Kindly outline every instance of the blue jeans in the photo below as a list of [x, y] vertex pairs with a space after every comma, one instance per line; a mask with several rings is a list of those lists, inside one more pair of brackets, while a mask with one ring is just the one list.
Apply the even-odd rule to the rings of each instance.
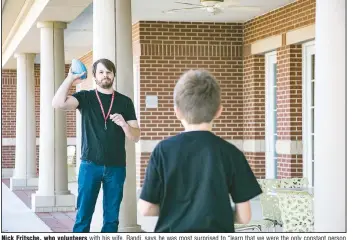
[[78, 182], [77, 214], [75, 224], [73, 228], [73, 232], [89, 232], [92, 218], [95, 208], [97, 198], [101, 187], [101, 183], [103, 183], [103, 226], [100, 232], [107, 232], [112, 233], [117, 232], [119, 223], [119, 214], [120, 206], [123, 196], [123, 188], [126, 176], [126, 167], [109, 167], [97, 165], [90, 161], [82, 160], [79, 171]]

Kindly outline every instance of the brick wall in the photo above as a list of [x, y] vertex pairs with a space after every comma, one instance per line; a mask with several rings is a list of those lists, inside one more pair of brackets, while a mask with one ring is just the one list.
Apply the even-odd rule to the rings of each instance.
[[[244, 106], [243, 110], [244, 120], [244, 132], [243, 130], [244, 140], [263, 140], [265, 137], [265, 63], [264, 56], [248, 56], [244, 58], [244, 84], [243, 88], [244, 96]], [[265, 178], [265, 154], [262, 152], [245, 152], [247, 159], [257, 178]]]
[[[174, 115], [173, 108], [173, 89], [177, 80], [182, 73], [189, 69], [196, 68], [208, 69], [218, 79], [222, 89], [222, 102], [224, 109], [224, 115], [215, 122], [215, 131], [218, 135], [230, 139], [242, 139], [243, 120], [242, 115], [242, 85], [243, 65], [241, 52], [242, 48], [242, 24], [191, 23], [154, 22], [140, 22], [140, 45], [141, 49], [140, 64], [140, 107], [142, 140], [159, 140], [178, 133], [183, 130], [181, 125]], [[145, 105], [146, 95], [157, 95], [159, 102], [158, 109], [147, 109]], [[156, 129], [155, 119], [162, 120]]]
[[316, 0], [298, 0], [293, 3], [285, 6], [276, 10], [255, 18], [249, 21], [244, 24], [244, 44], [249, 44], [261, 39], [272, 36], [285, 33], [289, 31], [309, 25], [314, 24], [315, 22]]
[[[16, 108], [17, 74], [16, 70], [9, 70], [3, 69], [2, 72], [2, 138], [16, 138]], [[35, 107], [36, 129], [36, 136], [39, 137], [40, 133], [40, 65], [36, 63], [34, 67], [35, 81]], [[14, 168], [15, 164], [15, 146], [2, 146], [2, 168]], [[67, 111], [67, 137], [76, 137], [76, 115], [75, 111]], [[38, 168], [39, 149], [37, 145], [37, 170]], [[65, 71], [66, 71], [65, 76], [67, 75], [68, 70], [70, 66], [66, 64]], [[75, 89], [71, 88], [70, 93], [74, 93]]]
[[[140, 113], [140, 124], [142, 132], [141, 141], [161, 140], [182, 130], [181, 126], [174, 116], [172, 94], [175, 83], [179, 76], [186, 70], [192, 68], [205, 68], [215, 75], [219, 81], [222, 89], [222, 102], [224, 106], [224, 112], [220, 120], [215, 121], [215, 130], [218, 135], [229, 140], [242, 140], [265, 141], [265, 89], [264, 56], [243, 56], [243, 47], [261, 39], [280, 34], [315, 23], [315, 0], [298, 0], [293, 3], [253, 19], [243, 24], [174, 22], [140, 22], [133, 25], [133, 37], [134, 63], [139, 75], [138, 80], [140, 96], [139, 102], [135, 103]], [[298, 67], [301, 59], [299, 46], [284, 46], [278, 50], [278, 78], [279, 82], [278, 109], [278, 134], [280, 140], [301, 141], [301, 83], [297, 81], [301, 73]], [[3, 93], [7, 94], [3, 99], [9, 107], [3, 108], [3, 136], [14, 136], [15, 130], [14, 126], [15, 112], [15, 95], [16, 87], [13, 83], [3, 85]], [[302, 169], [302, 155], [280, 154], [278, 170], [280, 177], [300, 176]], [[265, 177], [265, 152], [244, 152], [257, 177]], [[137, 174], [138, 186], [142, 185], [150, 152], [137, 153]], [[92, 51], [79, 59], [85, 63], [88, 69], [88, 79], [78, 89], [90, 89], [94, 86], [91, 77]], [[148, 109], [145, 105], [146, 95], [158, 95], [158, 109]], [[4, 149], [3, 165], [12, 161], [12, 156], [9, 152], [14, 151], [14, 146]], [[3, 79], [11, 79], [15, 73], [4, 69], [5, 73]], [[36, 102], [39, 102], [39, 88], [36, 86]], [[74, 136], [74, 130], [68, 127], [70, 136]], [[67, 120], [72, 121], [73, 113]], [[39, 109], [37, 104], [36, 109], [38, 117]], [[37, 131], [39, 126], [37, 120]], [[282, 110], [284, 115], [280, 115]]]
[[277, 124], [278, 140], [302, 140], [302, 49], [301, 45], [293, 45], [280, 48], [277, 52]]
[[[67, 132], [67, 137], [74, 138], [72, 137], [76, 137], [76, 111], [74, 110], [69, 110], [71, 111], [66, 111]], [[66, 64], [65, 67], [65, 77], [67, 76], [69, 69], [71, 65], [70, 64]], [[76, 88], [75, 87], [71, 87], [68, 94], [72, 94], [76, 92]], [[39, 85], [38, 83], [38, 87], [39, 89]]]
[[[2, 138], [10, 138], [16, 135], [16, 129], [12, 126], [16, 120], [16, 71], [11, 69], [7, 70], [2, 70], [2, 130]], [[2, 146], [2, 168], [12, 168], [14, 165], [14, 160], [15, 146]]]
[[[315, 1], [301, 0], [244, 23], [243, 34], [237, 34], [238, 39], [234, 40], [234, 30], [227, 31], [228, 25], [221, 26], [214, 23], [177, 23], [155, 22], [140, 22], [133, 27], [133, 35], [135, 62], [140, 66], [140, 88], [141, 97], [140, 101], [142, 140], [159, 140], [179, 132], [182, 128], [174, 116], [172, 102], [172, 89], [180, 73], [189, 68], [205, 68], [211, 71], [220, 81], [223, 92], [223, 102], [226, 106], [221, 122], [216, 122], [215, 130], [217, 134], [226, 139], [236, 139], [258, 141], [265, 141], [265, 65], [264, 56], [243, 56], [242, 50], [238, 48], [273, 35], [284, 34], [289, 31], [315, 23]], [[297, 82], [288, 89], [283, 89], [281, 97], [285, 103], [290, 99], [295, 102], [286, 106], [284, 111], [295, 111], [291, 118], [282, 118], [286, 123], [282, 126], [290, 125], [288, 135], [297, 137], [284, 140], [301, 140], [301, 83]], [[279, 177], [302, 176], [302, 155], [283, 155], [279, 155], [278, 169]], [[286, 46], [278, 52], [287, 51], [286, 57], [290, 59], [292, 66], [283, 65], [287, 75], [301, 78], [301, 70], [295, 65], [301, 63], [301, 50], [296, 46]], [[265, 178], [265, 150], [258, 152], [244, 152], [257, 177]], [[148, 162], [149, 153], [141, 153], [141, 158], [138, 164], [138, 182], [142, 185], [144, 174], [144, 169]], [[146, 109], [144, 104], [146, 95], [157, 95], [159, 102], [158, 109]], [[230, 60], [226, 54], [233, 54], [232, 50], [240, 54], [237, 59]], [[280, 128], [278, 130], [280, 136], [285, 136], [285, 130]], [[242, 24], [233, 24], [233, 28], [241, 29]], [[235, 77], [227, 75], [233, 72], [239, 73]], [[210, 55], [215, 48], [218, 55]], [[243, 75], [243, 84], [237, 77]], [[281, 65], [278, 71], [283, 71]], [[228, 106], [226, 100], [231, 100]], [[232, 60], [236, 62], [229, 65]], [[159, 120], [158, 125], [154, 123]], [[294, 57], [290, 55], [295, 53]]]
[[16, 79], [17, 75], [16, 70], [12, 70], [2, 70], [2, 138], [11, 138], [15, 137], [16, 131], [15, 125], [16, 119]]
[[[290, 45], [278, 49], [277, 54], [277, 132], [278, 140], [301, 141], [302, 139], [302, 49], [301, 45]], [[298, 177], [302, 176], [302, 154], [296, 155], [290, 155], [278, 154], [278, 178], [287, 177]]]
[[[302, 140], [302, 134], [301, 130], [302, 122], [302, 101], [301, 65], [302, 61], [301, 50], [301, 45], [296, 45], [292, 46], [284, 46], [277, 50], [277, 79], [278, 83], [277, 90], [277, 112], [278, 140], [298, 141]], [[316, 0], [298, 0], [293, 3], [253, 19], [244, 24], [244, 46], [248, 46], [257, 41], [268, 37], [286, 33], [289, 31], [307, 26], [315, 23], [315, 16]], [[244, 139], [253, 139], [265, 141], [264, 133], [265, 129], [262, 124], [264, 124], [265, 120], [264, 98], [266, 94], [261, 94], [254, 96], [247, 93], [244, 98], [245, 109], [244, 110], [244, 123], [250, 116], [250, 125], [255, 123], [256, 129], [254, 132], [245, 122], [244, 129]], [[303, 165], [302, 154], [295, 155], [291, 154], [278, 154], [278, 160], [277, 173], [279, 178], [288, 177], [301, 177]], [[246, 56], [244, 59], [244, 93], [257, 85], [258, 91], [264, 90], [264, 85], [260, 84], [265, 82], [265, 74], [251, 76], [255, 63], [251, 63], [250, 59], [260, 57], [258, 56]], [[246, 151], [246, 155], [257, 177], [265, 177], [265, 152], [247, 153]], [[251, 106], [256, 106], [258, 111], [255, 112], [247, 110], [246, 105]], [[264, 62], [256, 65], [257, 69], [264, 69]], [[251, 115], [256, 116], [256, 120], [252, 121]]]
[[266, 168], [265, 163], [266, 165], [265, 158], [265, 152], [248, 152], [244, 151], [244, 154], [249, 163], [250, 166], [254, 173], [257, 178], [261, 179], [265, 178], [266, 172]]
[[250, 56], [244, 58], [244, 121], [244, 139], [263, 139], [265, 136], [265, 63], [264, 56]]
[[[188, 69], [200, 68], [209, 70], [219, 81], [222, 91], [223, 114], [220, 119], [215, 121], [214, 129], [217, 135], [229, 140], [243, 139], [243, 94], [242, 90], [243, 80], [243, 61], [242, 57], [243, 29], [242, 24], [214, 23], [146, 22], [140, 22], [134, 26], [133, 36], [135, 49], [135, 64], [139, 64], [140, 84], [140, 116], [141, 140], [160, 140], [184, 130], [174, 114], [173, 107], [173, 88], [180, 75]], [[141, 185], [144, 178], [144, 174], [150, 153], [142, 152], [138, 166], [139, 180]], [[147, 95], [158, 95], [158, 108], [154, 109], [146, 108], [145, 101]]]
[[87, 79], [85, 79], [83, 83], [80, 84], [78, 88], [81, 90], [89, 90], [93, 88], [92, 67], [93, 62], [92, 57], [93, 52], [91, 51], [90, 51], [79, 59], [85, 65], [87, 69]]

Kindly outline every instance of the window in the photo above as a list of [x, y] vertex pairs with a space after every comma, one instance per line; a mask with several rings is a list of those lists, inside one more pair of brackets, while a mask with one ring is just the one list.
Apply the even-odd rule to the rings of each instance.
[[314, 123], [315, 113], [315, 54], [315, 42], [309, 42], [304, 44], [303, 45], [303, 84], [303, 149], [303, 175], [308, 178], [309, 182], [309, 186], [314, 187], [314, 171], [315, 151], [314, 147], [315, 135], [315, 127]]
[[277, 178], [277, 155], [276, 151], [277, 131], [277, 61], [276, 52], [272, 52], [265, 55], [265, 65], [266, 87], [266, 123], [266, 133], [265, 137], [266, 151], [266, 178]]

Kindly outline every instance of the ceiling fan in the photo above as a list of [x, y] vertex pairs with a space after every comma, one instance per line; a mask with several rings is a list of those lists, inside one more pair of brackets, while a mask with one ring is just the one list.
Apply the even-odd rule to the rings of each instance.
[[243, 6], [239, 5], [239, 1], [235, 0], [200, 0], [200, 4], [195, 4], [183, 2], [174, 2], [178, 4], [188, 5], [189, 7], [185, 8], [171, 9], [163, 12], [166, 13], [173, 13], [182, 11], [197, 10], [205, 10], [209, 13], [214, 15], [222, 12], [226, 9], [231, 9], [243, 11], [257, 11], [261, 9], [259, 7], [249, 6]]

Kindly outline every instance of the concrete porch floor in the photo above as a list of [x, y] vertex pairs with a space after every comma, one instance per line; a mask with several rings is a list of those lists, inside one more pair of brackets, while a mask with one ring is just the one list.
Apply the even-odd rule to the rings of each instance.
[[[10, 179], [2, 179], [2, 196], [3, 212], [2, 217], [3, 227], [2, 231], [13, 232], [72, 232], [72, 228], [75, 220], [76, 212], [64, 212], [42, 213], [35, 213], [31, 211], [31, 194], [35, 192], [34, 190], [20, 190], [11, 192], [9, 188]], [[101, 190], [98, 197], [96, 206], [91, 225], [91, 232], [100, 232], [103, 220], [102, 195], [102, 190]], [[137, 219], [137, 224], [141, 225], [142, 230], [146, 232], [153, 232], [156, 223], [158, 219], [157, 217], [144, 217], [138, 214]], [[260, 203], [258, 199], [251, 200], [252, 210], [252, 219], [255, 220], [261, 219], [262, 215], [261, 210]], [[69, 185], [69, 191], [77, 196], [77, 182], [71, 182]]]

